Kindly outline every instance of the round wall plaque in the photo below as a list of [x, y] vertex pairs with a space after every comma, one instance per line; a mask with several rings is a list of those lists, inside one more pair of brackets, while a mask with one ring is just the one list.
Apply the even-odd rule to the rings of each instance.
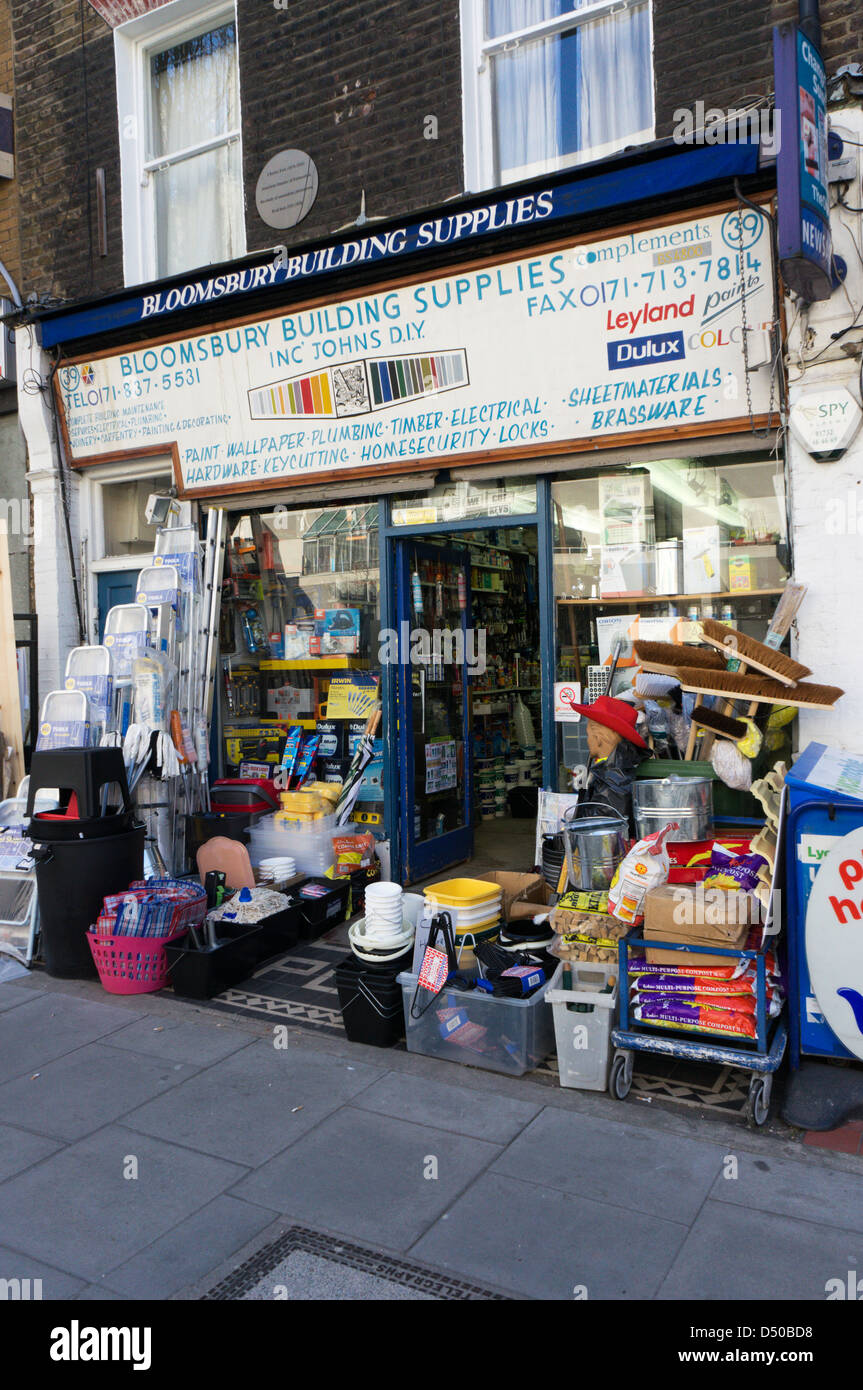
[[278, 229], [286, 229], [296, 225], [305, 218], [313, 206], [318, 191], [318, 176], [315, 162], [303, 151], [292, 149], [280, 152], [271, 158], [264, 167], [257, 182], [255, 197], [259, 216], [268, 226]]

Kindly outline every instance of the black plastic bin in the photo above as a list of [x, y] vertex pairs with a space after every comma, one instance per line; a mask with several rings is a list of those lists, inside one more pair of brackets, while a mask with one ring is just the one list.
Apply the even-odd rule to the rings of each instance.
[[344, 1028], [348, 1041], [379, 1047], [391, 1047], [405, 1035], [402, 989], [393, 970], [369, 969], [353, 956], [347, 956], [336, 968], [336, 980]]
[[297, 945], [300, 940], [303, 926], [302, 910], [298, 904], [293, 903], [282, 911], [261, 920], [259, 924], [262, 936], [262, 960], [283, 954]]
[[236, 840], [248, 845], [246, 831], [261, 818], [262, 812], [252, 813], [245, 812], [229, 813], [205, 812], [186, 816], [186, 853], [190, 864], [195, 867], [197, 853], [201, 846], [211, 839], [218, 836]]
[[264, 949], [263, 932], [261, 926], [220, 922], [217, 926], [217, 934], [221, 940], [218, 946], [201, 950], [188, 949], [183, 945], [167, 946], [168, 980], [177, 995], [194, 999], [208, 999], [246, 980], [259, 965]]
[[31, 823], [40, 919], [42, 957], [48, 974], [61, 978], [79, 979], [94, 978], [98, 975], [86, 937], [89, 928], [97, 919], [105, 896], [124, 891], [131, 882], [143, 878], [145, 827], [142, 822], [123, 832], [81, 839], [42, 839], [35, 824]]
[[[324, 877], [310, 877], [305, 883], [289, 891], [287, 895], [292, 904], [299, 906], [299, 939], [304, 942], [315, 940], [324, 932], [344, 921], [347, 914], [350, 885], [349, 878], [331, 880]], [[301, 890], [312, 885], [319, 885], [326, 890], [320, 897], [304, 897]]]

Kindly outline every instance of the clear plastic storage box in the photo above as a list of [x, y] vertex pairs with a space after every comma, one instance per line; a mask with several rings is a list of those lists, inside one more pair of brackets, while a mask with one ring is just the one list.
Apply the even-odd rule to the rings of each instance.
[[[418, 1020], [411, 1017], [411, 1004], [417, 984], [417, 975], [404, 971], [398, 978], [402, 991], [407, 1049], [411, 1051], [511, 1075], [522, 1075], [536, 1068], [555, 1049], [552, 1011], [544, 1001], [549, 982], [528, 999], [499, 998], [480, 991], [462, 991], [445, 988]], [[425, 991], [420, 991], [417, 1007], [422, 1008], [429, 998]]]

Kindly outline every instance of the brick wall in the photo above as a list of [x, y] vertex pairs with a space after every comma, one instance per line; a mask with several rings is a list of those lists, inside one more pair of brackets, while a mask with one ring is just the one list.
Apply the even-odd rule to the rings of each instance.
[[[459, 0], [419, 5], [402, 0], [290, 0], [284, 9], [267, 0], [237, 0], [248, 249], [324, 236], [356, 220], [363, 188], [370, 220], [441, 202], [462, 192], [463, 182]], [[0, 0], [0, 36], [5, 5], [13, 22], [16, 87], [17, 192], [21, 222], [21, 288], [75, 299], [122, 287], [122, 236], [113, 37], [111, 28], [85, 0]], [[772, 87], [771, 25], [796, 16], [796, 0], [653, 0], [658, 136], [671, 134], [673, 110], [700, 101], [727, 109]], [[266, 226], [257, 216], [254, 194], [259, 172], [272, 155], [285, 148], [301, 148], [314, 158], [319, 174], [318, 200], [299, 228], [284, 235]], [[823, 27], [828, 70], [863, 57], [863, 8], [859, 0], [823, 0]], [[100, 165], [107, 173], [108, 255], [97, 255], [95, 172]], [[438, 139], [425, 139], [425, 120], [436, 118]], [[4, 235], [4, 190], [0, 186], [0, 236]]]
[[[698, 100], [723, 110], [745, 104], [745, 98], [769, 95], [773, 88], [772, 25], [797, 19], [798, 8], [795, 0], [707, 0], [654, 0], [654, 58], [657, 138], [671, 135], [675, 107], [693, 107]], [[844, 63], [863, 60], [863, 5], [860, 0], [821, 0], [822, 47], [828, 74]]]
[[[319, 173], [319, 196], [308, 217], [286, 240], [324, 235], [357, 218], [364, 188], [368, 218], [398, 214], [407, 207], [417, 208], [447, 199], [463, 190], [459, 0], [417, 5], [410, 0], [346, 0], [334, 5], [315, 0], [292, 0], [284, 10], [256, 0], [238, 0], [248, 244], [251, 250], [284, 239], [258, 219], [254, 195], [256, 181], [266, 161], [281, 149], [298, 147], [313, 157]], [[438, 139], [424, 139], [424, 118], [431, 114], [437, 119]]]
[[[22, 290], [75, 298], [103, 293], [122, 285], [122, 254], [117, 115], [112, 31], [84, 0], [11, 0], [16, 76], [16, 158], [21, 222]], [[98, 256], [95, 172], [100, 165], [106, 169], [108, 221], [108, 256]]]

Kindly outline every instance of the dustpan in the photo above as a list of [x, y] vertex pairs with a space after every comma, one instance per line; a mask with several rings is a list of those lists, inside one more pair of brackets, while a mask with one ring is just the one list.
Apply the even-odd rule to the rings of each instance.
[[226, 886], [234, 890], [256, 887], [254, 875], [248, 850], [244, 844], [226, 837], [216, 836], [205, 842], [197, 851], [196, 862], [202, 884], [210, 871], [224, 871]]

